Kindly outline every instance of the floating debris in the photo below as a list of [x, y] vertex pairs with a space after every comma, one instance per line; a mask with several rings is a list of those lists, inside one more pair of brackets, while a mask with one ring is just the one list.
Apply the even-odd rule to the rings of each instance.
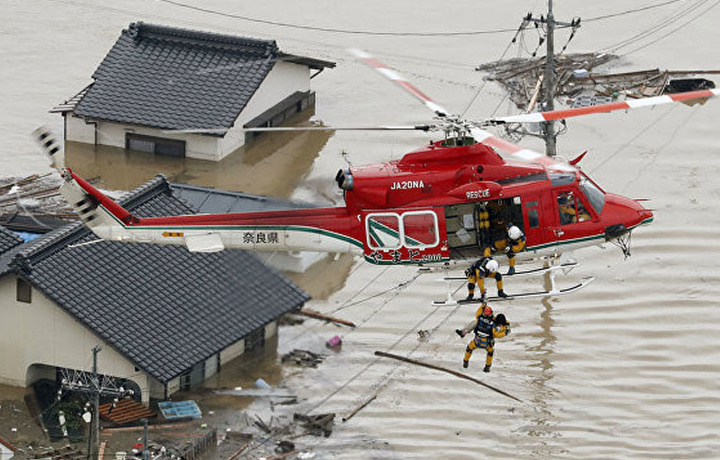
[[329, 437], [333, 430], [335, 414], [331, 413], [322, 414], [311, 416], [298, 413], [294, 413], [293, 419], [303, 424], [307, 434], [319, 436]]
[[324, 355], [319, 354], [306, 350], [296, 349], [282, 356], [281, 361], [284, 363], [290, 362], [305, 367], [317, 367], [324, 359]]

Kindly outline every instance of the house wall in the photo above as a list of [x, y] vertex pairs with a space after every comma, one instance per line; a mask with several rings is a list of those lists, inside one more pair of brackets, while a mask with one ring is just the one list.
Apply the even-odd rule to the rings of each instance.
[[0, 280], [0, 372], [0, 383], [24, 387], [33, 383], [30, 379], [39, 377], [42, 373], [28, 372], [29, 367], [35, 363], [53, 367], [61, 367], [92, 372], [92, 348], [99, 344], [103, 349], [98, 355], [98, 371], [104, 374], [133, 380], [141, 387], [143, 401], [149, 401], [148, 375], [134, 370], [134, 365], [75, 319], [36, 289], [32, 289], [32, 303], [17, 302], [16, 297], [17, 276], [9, 275]]
[[168, 133], [163, 130], [104, 121], [99, 121], [89, 124], [81, 117], [67, 114], [65, 140], [84, 143], [104, 145], [125, 148], [125, 134], [129, 132], [156, 137], [186, 141], [186, 157], [218, 161], [239, 148], [244, 144], [245, 134], [242, 128], [246, 123], [297, 91], [308, 91], [310, 87], [310, 70], [307, 66], [279, 61], [274, 66], [233, 125], [224, 137], [195, 134]]
[[307, 66], [286, 62], [278, 61], [257, 90], [235, 122], [233, 126], [222, 139], [220, 148], [222, 157], [221, 158], [233, 152], [244, 144], [245, 134], [242, 128], [248, 122], [293, 94], [298, 91], [310, 91], [310, 70]]

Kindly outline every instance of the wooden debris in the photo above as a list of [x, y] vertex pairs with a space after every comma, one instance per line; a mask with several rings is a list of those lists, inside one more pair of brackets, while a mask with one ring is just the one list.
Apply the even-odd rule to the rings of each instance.
[[370, 398], [362, 404], [356, 408], [349, 414], [345, 417], [342, 418], [343, 423], [348, 421], [361, 410], [367, 406], [373, 401], [377, 398], [377, 393]]
[[302, 423], [307, 431], [308, 434], [319, 436], [329, 437], [333, 429], [335, 414], [333, 413], [329, 413], [311, 416], [295, 413], [294, 412], [293, 419]]
[[393, 354], [380, 351], [375, 351], [374, 355], [378, 356], [390, 358], [402, 361], [408, 363], [448, 373], [464, 379], [472, 381], [478, 384], [510, 398], [516, 401], [521, 402], [521, 400], [503, 391], [485, 383], [468, 375], [449, 369], [439, 366], [425, 363]]
[[297, 312], [303, 315], [328, 322], [344, 325], [355, 328], [356, 326], [354, 323], [350, 321], [332, 317], [323, 314], [313, 310], [302, 309]]
[[290, 362], [305, 367], [317, 367], [324, 359], [324, 355], [318, 354], [307, 350], [295, 349], [290, 352], [282, 356], [281, 360], [283, 363]]

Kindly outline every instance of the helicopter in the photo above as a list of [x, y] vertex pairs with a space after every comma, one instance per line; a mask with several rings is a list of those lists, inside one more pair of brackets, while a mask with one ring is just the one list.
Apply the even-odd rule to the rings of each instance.
[[338, 170], [335, 180], [344, 195], [345, 206], [258, 212], [150, 217], [135, 216], [65, 166], [61, 147], [47, 128], [40, 128], [33, 134], [64, 179], [60, 192], [91, 231], [102, 240], [186, 246], [192, 252], [212, 252], [230, 248], [258, 251], [310, 251], [357, 254], [375, 265], [428, 264], [448, 264], [481, 258], [495, 239], [504, 237], [510, 225], [518, 227], [526, 238], [526, 248], [516, 256], [519, 263], [536, 260], [557, 261], [563, 253], [608, 242], [618, 245], [628, 256], [632, 230], [652, 222], [654, 214], [639, 201], [605, 191], [577, 166], [585, 153], [570, 161], [544, 155], [495, 136], [483, 128], [511, 123], [536, 122], [678, 102], [693, 103], [720, 95], [719, 89], [701, 90], [578, 108], [493, 118], [479, 122], [453, 115], [397, 73], [366, 53], [356, 50], [354, 54], [427, 106], [435, 115], [433, 123], [413, 126], [385, 126], [368, 128], [286, 127], [252, 128], [257, 131], [365, 129], [441, 131], [445, 136], [396, 160]]

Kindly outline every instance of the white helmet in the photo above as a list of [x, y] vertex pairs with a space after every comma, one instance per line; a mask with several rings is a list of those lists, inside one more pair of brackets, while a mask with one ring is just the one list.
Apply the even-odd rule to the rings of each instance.
[[523, 232], [516, 226], [512, 225], [508, 230], [508, 234], [509, 238], [513, 240], [517, 240], [521, 238], [523, 236]]
[[488, 261], [485, 267], [488, 272], [493, 273], [491, 272], [495, 272], [499, 269], [499, 265], [498, 262], [493, 259]]

